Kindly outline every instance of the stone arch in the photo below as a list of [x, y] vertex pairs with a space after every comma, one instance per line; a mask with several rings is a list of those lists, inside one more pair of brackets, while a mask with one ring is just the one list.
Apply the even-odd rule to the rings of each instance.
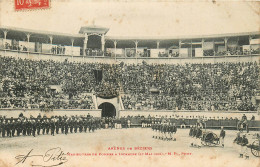
[[112, 103], [106, 102], [103, 103], [98, 106], [98, 109], [102, 109], [101, 113], [101, 117], [115, 117], [116, 115], [116, 109], [115, 107]]

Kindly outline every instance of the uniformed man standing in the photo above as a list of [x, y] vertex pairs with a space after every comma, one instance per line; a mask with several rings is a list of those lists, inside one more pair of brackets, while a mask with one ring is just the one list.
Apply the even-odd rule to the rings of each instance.
[[224, 146], [224, 140], [226, 133], [223, 127], [224, 126], [221, 126], [220, 137], [220, 142], [222, 146], [223, 148]]
[[167, 129], [168, 135], [169, 136], [168, 140], [172, 140], [172, 137], [173, 127], [172, 123], [169, 122]]
[[17, 136], [20, 136], [20, 134], [22, 131], [22, 123], [21, 119], [18, 118], [16, 125], [17, 132]]
[[192, 141], [191, 146], [196, 146], [196, 136], [198, 127], [194, 126], [192, 133], [193, 132], [192, 134], [193, 142]]
[[41, 123], [42, 131], [43, 136], [44, 135], [46, 130], [46, 120], [44, 118]]
[[91, 122], [91, 127], [93, 133], [96, 129], [96, 125], [94, 121], [94, 119], [92, 119]]
[[[172, 131], [172, 135], [173, 133], [175, 135], [177, 131], [177, 127], [175, 123], [173, 123]], [[173, 141], [176, 141], [176, 139], [173, 135]]]
[[51, 136], [52, 134], [54, 137], [55, 127], [55, 123], [53, 119], [52, 119], [50, 123], [51, 132]]
[[244, 134], [241, 140], [241, 149], [240, 158], [243, 158], [243, 154], [247, 160], [248, 158], [249, 160], [248, 149], [247, 147], [248, 141], [247, 137], [246, 139], [246, 134]]
[[127, 127], [130, 128], [131, 126], [131, 122], [129, 118], [127, 121]]
[[65, 134], [66, 136], [68, 133], [69, 124], [68, 120], [64, 120], [64, 124]]
[[78, 123], [79, 125], [79, 132], [82, 133], [83, 129], [83, 123], [81, 117]]
[[115, 119], [113, 118], [112, 117], [110, 123], [111, 121], [111, 128], [112, 130], [114, 126], [115, 128]]
[[11, 136], [14, 137], [15, 132], [17, 128], [17, 124], [16, 120], [13, 120], [12, 118], [11, 125]]
[[34, 121], [36, 120], [32, 120], [32, 125], [31, 123], [32, 127], [32, 135], [35, 137], [37, 126], [37, 122]]
[[[240, 145], [242, 140], [242, 137], [240, 136], [240, 132], [238, 132], [236, 137], [233, 142], [233, 143], [237, 143], [235, 144]], [[241, 148], [239, 149], [240, 148], [236, 148], [240, 151], [237, 152], [241, 152]], [[241, 156], [242, 155], [243, 157], [243, 154], [241, 154], [240, 153], [240, 158]]]
[[48, 136], [49, 132], [49, 131], [51, 127], [51, 123], [49, 119], [46, 119], [46, 133]]
[[192, 137], [193, 131], [193, 125], [190, 126], [189, 136]]
[[32, 123], [31, 125], [31, 120], [27, 120], [26, 124], [27, 134], [29, 137], [31, 134], [31, 130], [32, 126], [31, 128]]
[[40, 135], [41, 123], [39, 119], [36, 119], [35, 125], [36, 124], [37, 135]]
[[106, 116], [105, 121], [105, 129], [108, 129], [109, 125], [109, 120]]
[[5, 137], [6, 129], [6, 120], [4, 119], [2, 123], [2, 127], [1, 125], [2, 131], [2, 137], [4, 138]]
[[0, 137], [1, 135], [2, 129], [2, 125], [3, 121], [2, 116], [0, 116]]
[[197, 142], [197, 147], [200, 147], [200, 142], [201, 144], [200, 139], [202, 135], [202, 131], [200, 125], [197, 130], [196, 137], [196, 142], [197, 140], [196, 144]]
[[65, 118], [62, 118], [60, 122], [61, 129], [61, 133], [64, 133], [65, 125]]
[[[155, 123], [152, 123], [151, 130], [152, 128], [153, 134], [156, 133], [154, 132], [155, 130]], [[154, 135], [151, 137], [154, 138], [155, 138], [155, 135]]]
[[28, 121], [24, 120], [22, 122], [23, 131], [22, 129], [23, 136], [26, 136], [27, 128], [27, 122]]
[[74, 124], [74, 120], [72, 120], [72, 117], [69, 122], [70, 133], [73, 133]]
[[78, 125], [78, 120], [75, 120], [74, 125], [74, 133], [77, 133]]
[[56, 130], [56, 134], [59, 134], [60, 122], [60, 120], [58, 119], [56, 119], [55, 124]]
[[11, 137], [11, 125], [10, 120], [7, 120], [6, 126], [4, 127], [6, 127], [7, 137]]
[[86, 133], [87, 132], [88, 124], [87, 118], [84, 118], [83, 123], [84, 132]]

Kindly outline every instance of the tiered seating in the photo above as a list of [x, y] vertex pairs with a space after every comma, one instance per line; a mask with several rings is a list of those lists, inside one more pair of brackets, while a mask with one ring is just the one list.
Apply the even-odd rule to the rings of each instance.
[[[220, 110], [242, 110], [247, 111], [256, 110], [258, 106], [254, 102], [258, 85], [259, 75], [259, 66], [256, 62], [238, 63], [196, 64], [175, 65], [157, 64], [149, 65], [145, 63], [137, 65], [133, 64], [127, 65], [123, 63], [110, 65], [111, 64], [91, 63], [72, 63], [67, 61], [61, 62], [24, 60], [5, 57], [0, 57], [0, 62], [1, 66], [0, 71], [0, 108], [17, 108], [40, 107], [44, 105], [52, 106], [56, 109], [63, 108], [93, 108], [93, 103], [90, 97], [84, 95], [84, 93], [94, 93], [99, 96], [104, 97], [113, 97], [118, 95], [120, 91], [127, 95], [122, 97], [125, 109], [137, 109], [170, 110], [176, 109], [181, 110], [207, 110], [211, 111]], [[102, 78], [100, 82], [93, 73], [95, 69], [102, 71]], [[60, 91], [56, 91], [52, 89], [51, 85], [57, 85], [61, 87]]]

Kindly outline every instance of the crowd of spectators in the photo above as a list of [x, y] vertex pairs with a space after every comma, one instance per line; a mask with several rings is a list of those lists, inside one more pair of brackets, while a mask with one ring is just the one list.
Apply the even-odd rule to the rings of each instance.
[[173, 52], [169, 54], [169, 57], [179, 57], [179, 52]]
[[16, 44], [12, 44], [5, 42], [4, 48], [10, 50], [16, 50], [23, 51], [27, 51], [27, 47], [22, 45]]
[[145, 52], [140, 52], [136, 53], [138, 54], [138, 57], [150, 57], [150, 55], [148, 51], [146, 50], [143, 51]]
[[65, 53], [65, 47], [60, 45], [56, 45], [58, 46], [53, 46], [51, 49], [51, 53], [53, 54], [57, 54], [64, 55]]
[[158, 57], [168, 57], [169, 56], [168, 53], [163, 53], [159, 52], [158, 55]]
[[214, 50], [204, 50], [203, 52], [203, 56], [214, 56]]
[[260, 54], [260, 48], [256, 48], [258, 49], [244, 49], [243, 51], [244, 55], [256, 54]]
[[[122, 68], [122, 80], [125, 96], [122, 97], [125, 109], [166, 109], [189, 110], [207, 110], [211, 111], [218, 110], [242, 110], [246, 111], [251, 110], [256, 110], [257, 106], [253, 103], [259, 81], [259, 67], [256, 62], [249, 62], [247, 63], [228, 63], [206, 64], [165, 65], [167, 64], [155, 65], [149, 65], [145, 63], [141, 65], [124, 65]], [[159, 90], [159, 95], [153, 93], [149, 90], [154, 87]]]
[[88, 48], [85, 50], [86, 56], [103, 56], [103, 51], [100, 49], [94, 49]]
[[[65, 108], [93, 108], [93, 103], [90, 97], [82, 95], [84, 93], [94, 94], [104, 97], [113, 97], [118, 95], [120, 90], [126, 96], [121, 96], [125, 109], [180, 110], [206, 110], [210, 111], [221, 110], [237, 110], [250, 111], [258, 109], [254, 101], [259, 83], [259, 66], [256, 62], [203, 64], [186, 64], [182, 65], [166, 64], [148, 64], [144, 62], [141, 64], [126, 64], [122, 63], [118, 64], [84, 63], [74, 63], [66, 61], [62, 62], [56, 62], [52, 60], [44, 61], [42, 60], [38, 61], [23, 59], [18, 59], [7, 57], [0, 57], [0, 108], [29, 108], [29, 106], [53, 106], [54, 109]], [[102, 79], [98, 80], [94, 74], [93, 69], [102, 70]], [[61, 91], [52, 90], [51, 85], [60, 85]], [[152, 90], [156, 90], [155, 94]]]
[[[0, 108], [37, 108], [42, 105], [54, 106], [55, 109], [64, 108], [81, 108], [86, 109], [94, 108], [93, 103], [91, 98], [87, 96], [82, 97], [81, 93], [87, 92], [91, 92], [94, 90], [95, 80], [92, 71], [95, 65], [93, 64], [74, 64], [66, 61], [62, 62], [55, 62], [51, 60], [47, 61], [38, 61], [17, 59], [5, 57], [0, 57]], [[62, 89], [61, 93], [51, 89], [51, 85], [60, 85]]]
[[[260, 49], [259, 47], [255, 49], [244, 49], [244, 50], [237, 48], [230, 48], [229, 47], [227, 51], [214, 51], [213, 49], [209, 50], [204, 50], [203, 52], [203, 56], [224, 56], [241, 55], [260, 54]], [[19, 45], [19, 41], [13, 40], [13, 42], [9, 43], [7, 42], [3, 45], [4, 49], [13, 50], [24, 51], [28, 51], [27, 47], [23, 45]], [[111, 57], [113, 53], [109, 52], [104, 52], [101, 49], [98, 49], [88, 48], [85, 50], [86, 56], [103, 56], [103, 52], [104, 54], [104, 56]], [[138, 58], [139, 57], [150, 57], [150, 55], [147, 49], [143, 49], [145, 50], [143, 52], [139, 51], [135, 52], [135, 49], [129, 50], [126, 54], [127, 57], [136, 57], [136, 53]], [[51, 49], [51, 54], [64, 55], [65, 53], [65, 47], [61, 45], [54, 45]], [[179, 57], [179, 52], [167, 53], [163, 53], [159, 52], [157, 57]], [[117, 57], [121, 57], [125, 55], [117, 55]], [[81, 55], [83, 55], [83, 52], [81, 48]]]
[[260, 48], [256, 49], [251, 49], [251, 52], [250, 50], [246, 50], [246, 49], [242, 51], [240, 50], [233, 50], [229, 49], [226, 51], [213, 52], [215, 51], [213, 50], [204, 50], [203, 53], [204, 56], [226, 56], [239, 55], [243, 55], [258, 54], [260, 53]]

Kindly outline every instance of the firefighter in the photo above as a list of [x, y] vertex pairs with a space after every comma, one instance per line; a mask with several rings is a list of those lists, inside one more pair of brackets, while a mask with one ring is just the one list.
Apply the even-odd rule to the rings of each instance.
[[247, 143], [248, 145], [248, 139], [246, 138], [246, 134], [244, 134], [241, 140], [241, 144], [240, 142], [241, 147], [240, 158], [243, 158], [243, 154], [245, 157], [245, 159], [249, 159], [248, 150]]
[[221, 126], [220, 137], [220, 142], [222, 146], [223, 148], [224, 146], [224, 140], [226, 133], [223, 127], [224, 126]]

